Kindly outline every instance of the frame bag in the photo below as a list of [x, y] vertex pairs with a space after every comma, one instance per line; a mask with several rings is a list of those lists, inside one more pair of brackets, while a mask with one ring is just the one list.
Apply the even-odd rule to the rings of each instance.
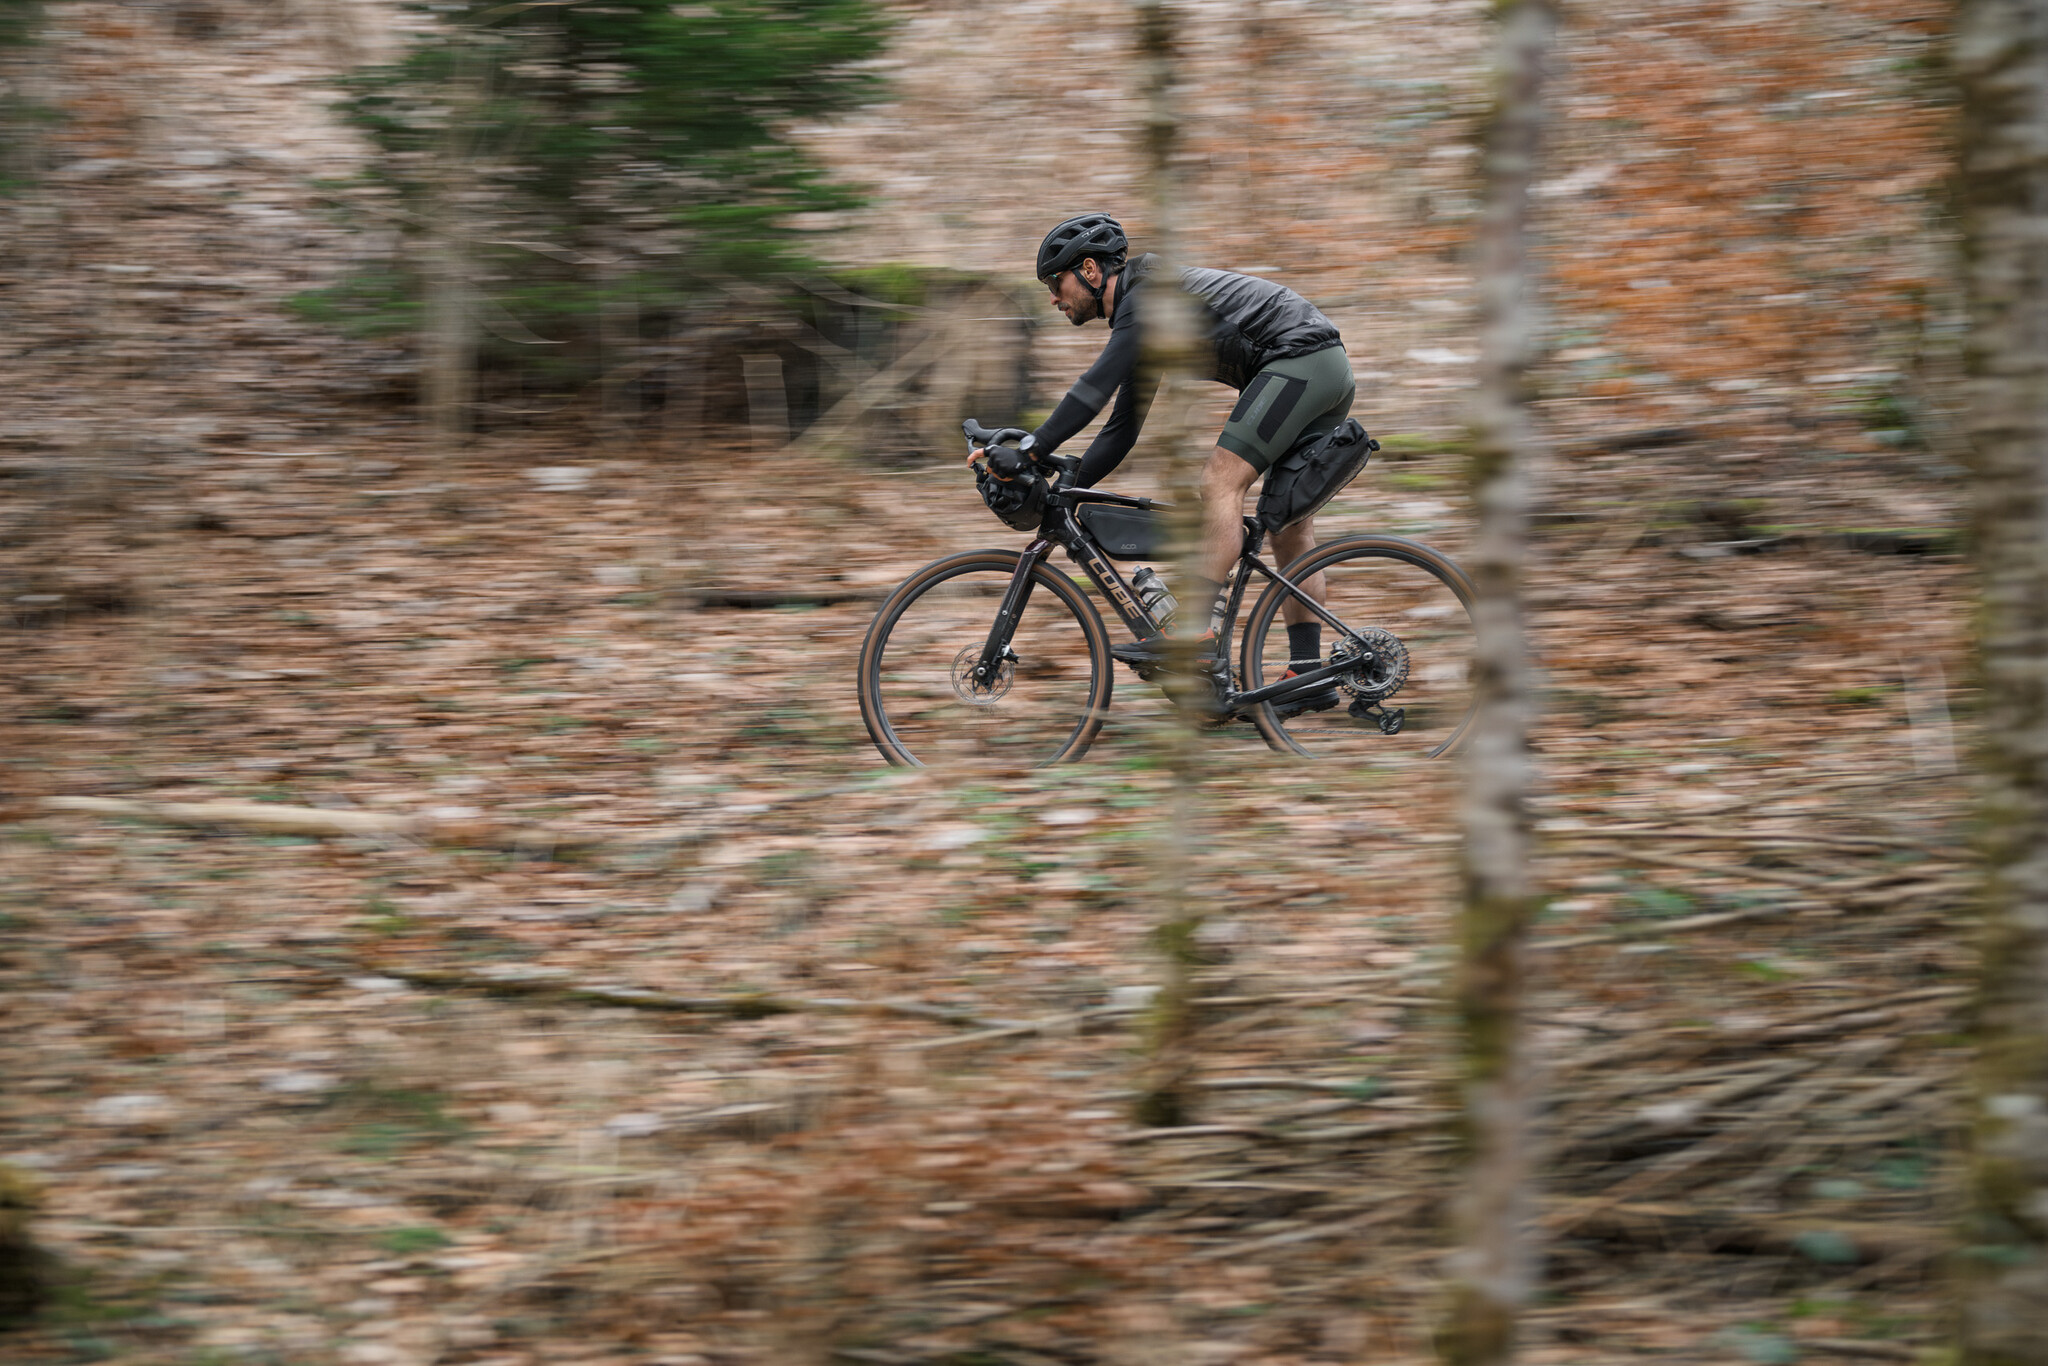
[[1164, 523], [1157, 513], [1148, 510], [1128, 509], [1106, 504], [1085, 504], [1077, 512], [1078, 519], [1111, 559], [1126, 561], [1154, 558], [1163, 552], [1166, 542]]
[[1356, 419], [1347, 419], [1330, 433], [1285, 455], [1269, 475], [1258, 504], [1258, 520], [1270, 532], [1276, 532], [1317, 512], [1356, 477], [1368, 462], [1371, 452], [1381, 449]]

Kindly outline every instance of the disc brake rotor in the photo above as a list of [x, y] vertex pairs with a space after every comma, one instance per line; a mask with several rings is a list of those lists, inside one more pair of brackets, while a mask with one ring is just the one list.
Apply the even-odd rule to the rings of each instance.
[[992, 706], [1008, 693], [1014, 679], [1016, 663], [1014, 657], [1000, 660], [993, 685], [984, 688], [976, 683], [973, 676], [982, 656], [983, 646], [975, 645], [962, 649], [955, 657], [951, 671], [952, 687], [958, 697], [973, 706], [984, 707]]
[[1345, 639], [1338, 641], [1332, 652], [1332, 663], [1355, 661], [1354, 667], [1335, 679], [1345, 691], [1369, 702], [1376, 702], [1392, 696], [1404, 685], [1409, 673], [1409, 654], [1398, 637], [1381, 628], [1368, 627], [1357, 632], [1359, 640]]

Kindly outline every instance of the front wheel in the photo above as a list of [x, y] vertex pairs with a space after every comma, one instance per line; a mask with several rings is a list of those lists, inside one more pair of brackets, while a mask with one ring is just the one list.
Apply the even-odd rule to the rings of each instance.
[[[1321, 625], [1322, 664], [1352, 661], [1355, 666], [1338, 678], [1336, 705], [1283, 719], [1274, 704], [1261, 705], [1251, 717], [1270, 746], [1307, 757], [1368, 762], [1397, 754], [1431, 757], [1452, 752], [1465, 735], [1474, 709], [1472, 587], [1460, 567], [1428, 546], [1396, 537], [1366, 534], [1344, 537], [1317, 547], [1283, 570], [1297, 584], [1321, 571], [1327, 587], [1326, 609], [1350, 634]], [[1272, 582], [1258, 601], [1245, 630], [1242, 665], [1246, 690], [1277, 682], [1288, 669], [1290, 652], [1281, 609], [1292, 593]]]
[[861, 709], [869, 734], [885, 759], [897, 766], [972, 764], [1041, 766], [1080, 757], [1100, 730], [1110, 699], [1113, 665], [1106, 628], [1094, 606], [1072, 578], [1042, 563], [1037, 564], [1001, 669], [993, 682], [977, 683], [973, 674], [1021, 556], [1015, 551], [986, 550], [954, 555], [924, 567], [894, 591], [879, 609], [859, 655], [858, 682]]

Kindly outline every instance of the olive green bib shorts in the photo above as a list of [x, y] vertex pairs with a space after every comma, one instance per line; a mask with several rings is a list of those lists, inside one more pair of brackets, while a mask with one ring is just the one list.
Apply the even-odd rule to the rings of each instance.
[[1345, 349], [1339, 344], [1302, 356], [1277, 360], [1265, 365], [1244, 388], [1217, 442], [1264, 474], [1297, 444], [1318, 438], [1332, 431], [1348, 416], [1355, 394], [1355, 384]]

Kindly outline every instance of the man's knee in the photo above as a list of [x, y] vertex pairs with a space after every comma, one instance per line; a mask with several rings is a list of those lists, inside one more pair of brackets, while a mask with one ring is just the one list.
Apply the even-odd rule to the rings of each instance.
[[1259, 477], [1259, 471], [1241, 457], [1224, 447], [1218, 446], [1212, 452], [1204, 468], [1202, 480], [1202, 495], [1205, 501], [1218, 497], [1226, 499], [1234, 496], [1240, 500]]

